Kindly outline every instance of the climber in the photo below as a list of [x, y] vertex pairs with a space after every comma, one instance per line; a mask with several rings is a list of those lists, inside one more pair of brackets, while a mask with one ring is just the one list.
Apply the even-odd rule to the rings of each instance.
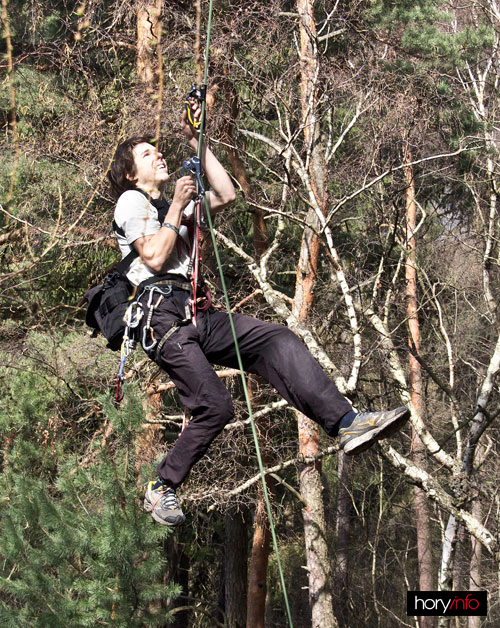
[[[175, 526], [186, 520], [177, 500], [176, 492], [193, 466], [204, 454], [213, 440], [233, 417], [233, 405], [228, 391], [212, 368], [212, 364], [237, 368], [236, 350], [227, 313], [211, 308], [208, 296], [200, 285], [193, 322], [191, 281], [193, 249], [197, 244], [193, 235], [193, 215], [198, 186], [191, 174], [179, 177], [170, 204], [162, 197], [169, 175], [168, 166], [161, 153], [146, 137], [132, 136], [117, 147], [108, 176], [117, 201], [115, 213], [115, 229], [122, 256], [126, 256], [134, 249], [139, 253], [129, 267], [127, 277], [137, 289], [137, 298], [143, 310], [139, 333], [145, 351], [169, 376], [176, 385], [181, 402], [190, 410], [191, 419], [158, 468], [158, 479], [148, 483], [144, 504], [155, 520], [166, 525]], [[400, 429], [410, 416], [405, 406], [395, 410], [357, 413], [328, 377], [300, 339], [286, 327], [235, 313], [233, 319], [244, 370], [262, 376], [293, 406], [320, 425], [330, 437], [339, 437], [339, 446], [347, 454], [356, 454]], [[211, 188], [204, 193], [211, 216], [217, 214], [235, 199], [235, 191], [229, 175], [205, 143], [201, 155], [201, 165]], [[184, 110], [181, 121], [181, 129], [191, 149], [198, 150], [198, 131], [190, 124]], [[201, 109], [193, 104], [194, 119], [199, 119]]]

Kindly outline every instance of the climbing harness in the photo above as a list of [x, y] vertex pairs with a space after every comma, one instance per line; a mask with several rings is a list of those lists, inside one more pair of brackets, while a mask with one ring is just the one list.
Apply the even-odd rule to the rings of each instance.
[[[152, 285], [152, 287], [149, 292], [148, 307], [148, 314], [145, 325], [143, 327], [142, 345], [145, 351], [148, 351], [153, 349], [157, 343], [154, 337], [153, 329], [151, 327], [151, 322], [154, 310], [158, 308], [165, 295], [169, 296], [171, 292], [171, 287], [166, 294], [161, 290]], [[159, 292], [158, 298], [155, 304], [153, 302], [154, 292]]]
[[141, 343], [145, 351], [150, 352], [154, 351], [154, 360], [158, 362], [162, 347], [168, 339], [180, 326], [191, 322], [191, 299], [187, 296], [185, 307], [185, 319], [174, 321], [168, 330], [159, 341], [155, 339], [151, 324], [154, 313], [160, 305], [164, 298], [169, 297], [175, 289], [191, 294], [191, 286], [189, 282], [176, 279], [154, 277], [143, 282], [138, 288], [135, 299], [126, 310], [124, 318], [125, 328], [121, 349], [121, 359], [117, 378], [115, 400], [119, 403], [123, 398], [123, 373], [126, 362], [131, 358], [139, 338], [139, 325], [145, 314], [141, 301], [147, 295], [147, 315], [142, 330]]

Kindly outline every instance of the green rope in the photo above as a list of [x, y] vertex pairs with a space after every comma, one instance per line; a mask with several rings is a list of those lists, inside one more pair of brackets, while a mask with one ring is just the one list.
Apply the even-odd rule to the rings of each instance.
[[[222, 288], [226, 307], [228, 314], [236, 352], [241, 378], [255, 446], [259, 470], [261, 477], [265, 502], [276, 559], [290, 628], [293, 628], [292, 618], [279, 551], [272, 512], [259, 443], [245, 375], [232, 314], [225, 280], [211, 217], [206, 198], [204, 197], [205, 214], [208, 222]], [[203, 86], [206, 86], [207, 80], [213, 1], [209, 0], [209, 12], [208, 17]], [[198, 157], [201, 161], [203, 136], [205, 121], [205, 99], [203, 99], [198, 148]]]

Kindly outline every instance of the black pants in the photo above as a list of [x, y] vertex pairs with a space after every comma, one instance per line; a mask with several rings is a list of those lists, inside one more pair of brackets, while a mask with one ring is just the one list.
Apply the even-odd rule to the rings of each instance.
[[[234, 342], [227, 313], [211, 310], [197, 313], [197, 327], [190, 323], [181, 326], [168, 338], [157, 357], [152, 350], [148, 353], [168, 374], [177, 387], [180, 399], [193, 416], [173, 447], [159, 465], [158, 471], [160, 478], [173, 487], [179, 486], [187, 476], [191, 468], [204, 454], [213, 440], [233, 417], [233, 405], [228, 391], [210, 364], [238, 368]], [[246, 371], [261, 376], [276, 388], [280, 395], [301, 412], [318, 423], [331, 436], [337, 436], [340, 418], [353, 408], [327, 376], [299, 338], [286, 327], [236, 313], [233, 318], [243, 365]], [[174, 291], [169, 297], [165, 297], [153, 315], [151, 323], [156, 339], [160, 339], [171, 327], [173, 321], [184, 319], [186, 292]], [[147, 314], [147, 300], [144, 296], [141, 300]]]

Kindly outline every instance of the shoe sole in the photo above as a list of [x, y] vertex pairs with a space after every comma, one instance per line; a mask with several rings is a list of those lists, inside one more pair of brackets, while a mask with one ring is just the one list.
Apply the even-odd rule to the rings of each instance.
[[349, 443], [347, 445], [343, 450], [346, 455], [355, 455], [367, 450], [376, 442], [389, 437], [401, 429], [410, 417], [410, 411], [406, 408], [402, 408], [401, 414], [396, 415], [388, 422], [377, 431], [370, 431]]
[[184, 523], [185, 521], [185, 517], [178, 521], [174, 522], [169, 522], [159, 517], [153, 509], [151, 502], [145, 497], [143, 504], [144, 509], [151, 514], [154, 520], [163, 525], [171, 527], [175, 527]]

